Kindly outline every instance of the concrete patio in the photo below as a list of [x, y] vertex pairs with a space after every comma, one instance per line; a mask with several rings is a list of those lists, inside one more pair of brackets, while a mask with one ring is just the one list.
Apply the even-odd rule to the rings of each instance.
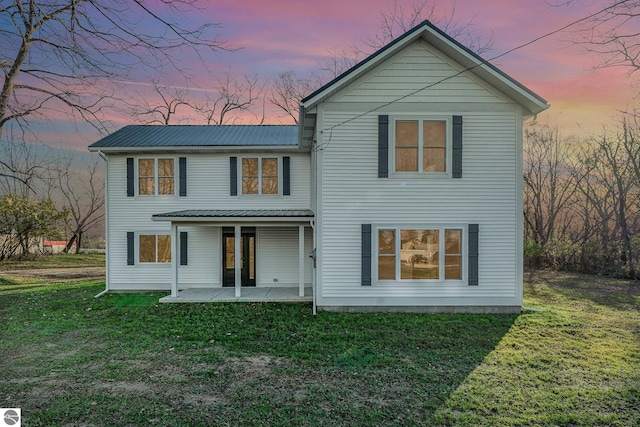
[[312, 287], [304, 287], [304, 296], [300, 298], [298, 287], [242, 287], [240, 297], [235, 297], [235, 290], [232, 286], [227, 288], [190, 288], [178, 291], [178, 296], [173, 298], [170, 294], [158, 300], [162, 303], [185, 303], [220, 302], [312, 302]]

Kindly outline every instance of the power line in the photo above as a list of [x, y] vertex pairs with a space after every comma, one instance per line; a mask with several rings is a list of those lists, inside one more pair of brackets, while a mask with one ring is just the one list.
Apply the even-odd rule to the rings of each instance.
[[327, 129], [330, 133], [328, 141], [317, 146], [314, 150], [322, 150], [330, 144], [332, 139], [334, 129], [357, 119], [414, 95], [449, 80], [483, 65], [491, 65], [490, 62], [505, 56], [513, 52], [535, 43], [545, 38], [549, 37], [565, 30], [571, 27], [595, 17], [609, 10], [628, 2], [630, 0], [622, 0], [589, 15], [571, 22], [561, 27], [533, 39], [488, 59], [483, 59], [476, 55], [481, 60], [478, 64], [464, 69], [450, 76], [444, 78], [393, 100], [383, 103], [376, 107], [334, 125], [326, 129], [321, 130], [321, 134]]

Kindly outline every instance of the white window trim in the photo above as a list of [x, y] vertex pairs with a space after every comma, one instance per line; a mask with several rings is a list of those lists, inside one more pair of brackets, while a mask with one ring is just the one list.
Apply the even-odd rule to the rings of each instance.
[[[400, 284], [458, 284], [462, 285], [468, 283], [468, 224], [426, 224], [376, 224], [372, 226], [372, 283], [382, 285], [391, 284], [395, 285]], [[439, 238], [439, 275], [440, 279], [401, 279], [401, 258], [400, 254], [401, 244], [401, 229], [426, 230], [439, 230], [440, 235]], [[462, 231], [462, 279], [444, 279], [445, 269], [444, 261], [445, 253], [445, 246], [444, 229], [457, 229]], [[379, 230], [395, 230], [395, 273], [396, 280], [378, 280]]]
[[[157, 157], [139, 157], [134, 160], [135, 178], [135, 192], [136, 196], [145, 197], [175, 197], [177, 194], [179, 175], [177, 158], [170, 156], [161, 156]], [[174, 177], [173, 175], [174, 183], [173, 194], [159, 194], [159, 183], [158, 164], [161, 159], [173, 160], [174, 166]], [[139, 178], [140, 180], [139, 163], [140, 160], [154, 160], [154, 194], [140, 194], [140, 187]]]
[[[422, 178], [452, 178], [452, 150], [453, 146], [452, 137], [452, 116], [438, 115], [398, 115], [391, 117], [388, 136], [389, 144], [389, 162], [388, 169], [392, 178]], [[396, 133], [396, 121], [406, 121], [408, 120], [415, 120], [419, 121], [419, 129], [418, 136], [419, 140], [418, 151], [418, 165], [421, 170], [423, 167], [423, 134], [421, 124], [424, 121], [442, 121], [446, 122], [446, 126], [445, 135], [446, 139], [445, 144], [445, 172], [427, 172], [420, 170], [417, 172], [397, 172], [395, 169], [395, 163], [396, 143], [395, 139]]]
[[[134, 246], [135, 250], [134, 252], [135, 260], [134, 264], [143, 266], [146, 265], [160, 265], [171, 266], [171, 262], [157, 262], [158, 256], [158, 236], [168, 235], [171, 240], [172, 238], [170, 231], [140, 231], [134, 233]], [[140, 236], [152, 236], [156, 235], [155, 262], [140, 262]]]
[[[275, 156], [266, 155], [262, 156], [248, 156], [238, 157], [237, 172], [237, 181], [238, 195], [242, 197], [279, 197], [283, 195], [283, 170], [282, 172], [283, 164], [282, 156]], [[278, 166], [278, 194], [262, 194], [262, 159], [276, 159]], [[255, 159], [258, 159], [258, 194], [249, 194], [243, 193], [243, 184], [242, 186], [243, 171], [242, 167], [243, 159]]]

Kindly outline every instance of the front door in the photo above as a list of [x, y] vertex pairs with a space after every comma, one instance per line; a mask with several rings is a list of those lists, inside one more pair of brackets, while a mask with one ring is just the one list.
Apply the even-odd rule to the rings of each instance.
[[[240, 247], [241, 275], [241, 286], [256, 286], [255, 273], [255, 239], [256, 233], [255, 228], [249, 228], [243, 227], [241, 230]], [[223, 230], [223, 249], [222, 251], [223, 257], [222, 261], [224, 266], [223, 271], [223, 286], [227, 287], [231, 287], [235, 286], [235, 245], [234, 228], [226, 227]]]

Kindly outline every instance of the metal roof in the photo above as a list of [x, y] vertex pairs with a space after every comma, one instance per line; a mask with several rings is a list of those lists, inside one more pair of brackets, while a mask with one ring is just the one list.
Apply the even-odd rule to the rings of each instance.
[[185, 210], [152, 215], [152, 219], [157, 220], [201, 220], [221, 218], [262, 218], [266, 219], [285, 218], [313, 218], [314, 214], [312, 210], [304, 209], [281, 209], [277, 210]]
[[223, 147], [232, 146], [239, 147], [262, 146], [266, 147], [283, 146], [294, 146], [298, 144], [297, 136], [298, 128], [294, 125], [231, 125], [227, 126], [201, 125], [128, 125], [90, 145], [89, 149], [93, 151], [112, 148], [146, 148], [195, 147]]

